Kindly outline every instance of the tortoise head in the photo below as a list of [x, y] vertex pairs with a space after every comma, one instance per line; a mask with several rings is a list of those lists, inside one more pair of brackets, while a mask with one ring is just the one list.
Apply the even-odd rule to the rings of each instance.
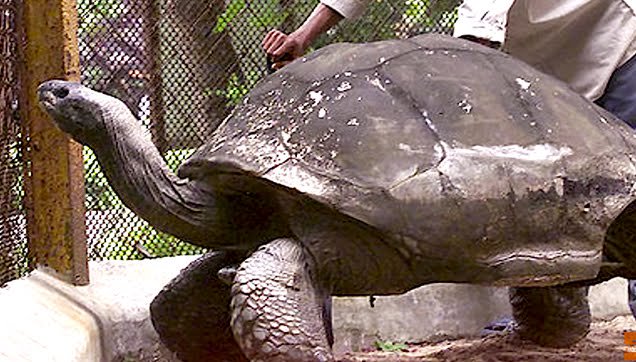
[[93, 147], [99, 144], [104, 138], [104, 132], [120, 123], [126, 123], [125, 119], [134, 122], [134, 118], [124, 103], [117, 99], [87, 88], [78, 83], [56, 80], [51, 80], [41, 84], [38, 88], [38, 95], [40, 104], [52, 117], [57, 126], [63, 131], [69, 134], [79, 143]]

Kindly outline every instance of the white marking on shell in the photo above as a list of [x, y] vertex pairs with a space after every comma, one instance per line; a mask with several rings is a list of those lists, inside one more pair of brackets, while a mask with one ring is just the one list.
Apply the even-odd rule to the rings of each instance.
[[428, 115], [427, 111], [423, 111], [425, 112], [422, 112], [422, 116], [424, 117], [425, 121], [429, 128], [435, 132], [437, 132], [437, 128], [436, 127], [428, 116]]
[[314, 91], [310, 91], [309, 94], [310, 100], [311, 98], [314, 102], [313, 106], [315, 106], [321, 102], [324, 96], [322, 92], [320, 91], [318, 92]]
[[291, 137], [290, 133], [289, 133], [285, 131], [281, 131], [281, 136], [284, 143], [288, 143]]
[[434, 150], [436, 159], [442, 159], [444, 155], [444, 147], [440, 144], [435, 144], [434, 146]]
[[374, 79], [370, 79], [369, 82], [370, 83], [374, 86], [378, 88], [383, 91], [387, 91], [386, 90], [384, 86], [378, 77]]
[[[537, 258], [537, 254], [539, 254], [541, 259], [546, 260], [566, 260], [571, 259], [578, 260], [597, 261], [601, 256], [600, 250], [556, 250], [533, 249], [519, 249], [506, 254], [502, 253], [490, 258], [484, 259], [482, 260], [491, 266], [495, 266], [505, 264], [511, 261], [524, 259], [529, 260], [533, 260]], [[536, 250], [541, 250], [540, 253]]]
[[310, 173], [299, 165], [291, 163], [287, 163], [273, 169], [266, 173], [263, 177], [274, 182], [297, 190], [301, 192], [313, 195], [323, 195], [327, 193], [336, 191], [321, 179]]
[[458, 103], [458, 106], [467, 114], [469, 114], [471, 111], [473, 106], [467, 101], [469, 100], [464, 99]]
[[424, 154], [428, 153], [427, 150], [423, 149], [413, 149], [410, 145], [403, 143], [399, 143], [398, 146], [399, 149], [403, 151], [410, 152], [408, 153]]
[[528, 81], [522, 78], [517, 77], [515, 81], [520, 86], [522, 90], [527, 91], [531, 85], [532, 84]]
[[555, 190], [557, 194], [559, 197], [563, 197], [564, 193], [564, 183], [563, 179], [559, 177], [560, 178], [555, 179], [554, 184], [555, 182]]
[[338, 87], [337, 90], [340, 92], [344, 92], [349, 90], [353, 88], [352, 87], [351, 83], [347, 81], [343, 81]]
[[554, 162], [573, 154], [572, 149], [566, 146], [558, 148], [550, 144], [538, 144], [524, 147], [520, 145], [492, 146], [475, 146], [468, 148], [454, 148], [450, 149], [453, 154], [471, 155], [513, 159], [535, 162]]

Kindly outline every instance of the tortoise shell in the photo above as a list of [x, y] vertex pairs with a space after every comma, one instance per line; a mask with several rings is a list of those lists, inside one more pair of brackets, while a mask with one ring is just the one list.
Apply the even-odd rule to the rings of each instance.
[[474, 281], [487, 283], [539, 285], [593, 278], [599, 271], [606, 228], [633, 199], [635, 134], [625, 124], [569, 89], [567, 85], [506, 54], [473, 43], [441, 35], [424, 35], [406, 40], [395, 40], [364, 44], [338, 44], [325, 47], [265, 78], [221, 125], [209, 142], [194, 153], [180, 168], [181, 177], [202, 178], [216, 173], [243, 172], [324, 204], [341, 214], [373, 228], [408, 258], [419, 257], [429, 270], [444, 269], [430, 278], [436, 281]]

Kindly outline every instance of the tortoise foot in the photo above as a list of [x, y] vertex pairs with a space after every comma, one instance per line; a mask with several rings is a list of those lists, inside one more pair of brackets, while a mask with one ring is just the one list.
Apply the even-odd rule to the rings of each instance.
[[553, 287], [516, 287], [510, 288], [510, 301], [513, 311], [513, 316], [517, 324], [516, 331], [520, 337], [546, 347], [569, 347], [585, 337], [589, 330], [591, 319], [587, 297], [588, 287], [555, 286]]
[[333, 361], [329, 336], [330, 322], [325, 320], [329, 297], [314, 281], [311, 277], [309, 261], [298, 242], [290, 239], [277, 239], [261, 247], [240, 265], [232, 289], [232, 320], [231, 324], [236, 339], [245, 355], [252, 361], [283, 361], [310, 362]]

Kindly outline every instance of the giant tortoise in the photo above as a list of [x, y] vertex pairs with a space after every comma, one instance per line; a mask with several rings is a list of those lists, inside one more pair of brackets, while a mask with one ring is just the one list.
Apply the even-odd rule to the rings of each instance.
[[586, 287], [615, 276], [636, 277], [633, 234], [636, 135], [624, 124], [556, 80], [507, 55], [469, 42], [440, 35], [425, 35], [409, 39], [360, 44], [338, 44], [321, 49], [264, 79], [191, 157], [173, 175], [139, 123], [121, 101], [70, 82], [50, 81], [39, 86], [39, 100], [61, 129], [94, 150], [108, 180], [126, 205], [157, 228], [194, 244], [216, 250], [191, 265], [156, 297], [151, 306], [152, 320], [164, 342], [186, 360], [331, 361], [330, 296], [395, 295], [429, 283], [446, 282], [509, 286], [518, 335], [543, 345], [568, 346], [586, 335], [590, 321]]

